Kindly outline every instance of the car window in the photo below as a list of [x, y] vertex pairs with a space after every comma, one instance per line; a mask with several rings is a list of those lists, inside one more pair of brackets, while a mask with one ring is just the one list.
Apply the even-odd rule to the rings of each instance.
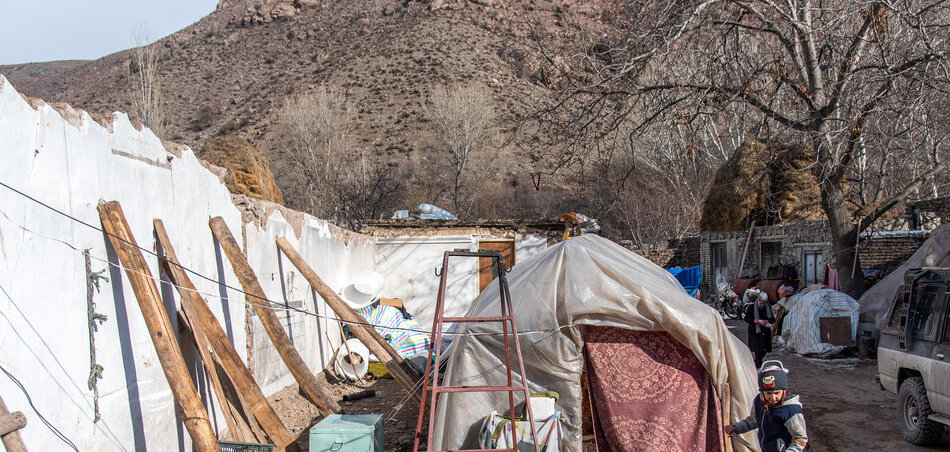
[[930, 287], [926, 287], [922, 292], [914, 309], [914, 334], [918, 336], [928, 336], [932, 334], [935, 322], [934, 319], [934, 313], [936, 294], [936, 288]]
[[944, 323], [944, 331], [943, 342], [950, 343], [950, 308], [948, 308], [947, 311], [947, 318], [945, 322]]

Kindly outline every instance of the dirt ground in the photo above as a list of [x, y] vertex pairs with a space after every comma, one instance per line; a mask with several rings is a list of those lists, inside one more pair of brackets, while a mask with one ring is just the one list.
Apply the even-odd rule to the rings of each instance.
[[[341, 414], [383, 414], [385, 450], [401, 452], [412, 450], [419, 408], [418, 403], [406, 393], [398, 383], [391, 379], [379, 379], [353, 383], [340, 382], [331, 376], [328, 382], [326, 374], [317, 376], [321, 383], [326, 382], [328, 391], [341, 405]], [[309, 429], [322, 419], [316, 408], [300, 395], [298, 386], [294, 383], [268, 398], [277, 414], [296, 437], [298, 446], [302, 452], [309, 451]], [[356, 393], [368, 389], [375, 390], [375, 396], [354, 401], [342, 401], [344, 395]]]
[[[897, 426], [896, 395], [881, 389], [876, 380], [877, 360], [864, 360], [854, 357], [827, 359], [808, 358], [788, 352], [776, 343], [774, 350], [766, 359], [779, 359], [790, 369], [789, 383], [793, 392], [800, 394], [804, 409], [810, 442], [810, 450], [817, 452], [896, 452], [950, 451], [950, 433], [946, 434], [941, 444], [931, 448], [918, 447], [904, 441]], [[417, 421], [419, 405], [393, 379], [380, 379], [357, 383], [327, 382], [328, 391], [340, 402], [344, 414], [382, 414], [384, 418], [385, 451], [411, 451]], [[322, 418], [315, 408], [299, 395], [297, 385], [288, 387], [269, 398], [279, 416], [298, 439], [301, 452], [309, 450], [309, 428]], [[365, 389], [377, 391], [374, 397], [348, 402], [342, 402], [343, 395], [355, 393]], [[744, 342], [746, 337], [746, 328], [743, 322], [728, 320], [727, 324], [732, 332]]]

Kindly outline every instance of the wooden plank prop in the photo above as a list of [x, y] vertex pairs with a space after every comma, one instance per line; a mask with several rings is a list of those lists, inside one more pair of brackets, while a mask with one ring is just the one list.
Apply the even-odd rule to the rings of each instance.
[[[161, 220], [154, 220], [155, 234], [164, 253], [162, 264], [179, 293], [186, 323], [192, 331], [207, 372], [214, 382], [218, 367], [223, 371], [237, 393], [240, 410], [225, 411], [226, 421], [230, 414], [229, 426], [232, 432], [240, 432], [245, 439], [235, 434], [236, 440], [264, 442], [264, 432], [279, 449], [289, 451], [298, 449], [294, 439], [268, 402], [215, 316], [182, 267]], [[228, 401], [224, 387], [215, 387], [216, 393], [222, 406]], [[235, 423], [237, 427], [231, 427], [231, 422]]]
[[[729, 383], [727, 382], [722, 384], [722, 388], [720, 392], [720, 396], [723, 424], [731, 424], [731, 389]], [[724, 435], [724, 442], [725, 452], [733, 452], [732, 438], [728, 435]]]
[[415, 390], [416, 380], [409, 375], [401, 366], [402, 359], [396, 351], [374, 328], [370, 327], [366, 319], [352, 309], [326, 284], [321, 279], [312, 268], [284, 237], [280, 237], [276, 241], [278, 247], [288, 258], [301, 273], [311, 286], [327, 303], [341, 320], [349, 323], [349, 328], [353, 333], [384, 365], [397, 382], [401, 384], [408, 393], [413, 394], [418, 398], [422, 396]]
[[252, 306], [276, 349], [298, 383], [301, 393], [325, 416], [339, 411], [339, 406], [336, 401], [327, 396], [316, 379], [297, 352], [272, 309], [254, 272], [224, 221], [221, 217], [215, 217], [210, 220], [209, 224], [213, 232], [247, 294], [246, 301]]
[[[9, 413], [3, 400], [0, 397], [0, 418], [4, 421], [4, 425], [0, 433], [0, 438], [4, 447], [7, 452], [27, 452], [27, 449], [20, 436], [19, 429], [23, 428], [26, 424], [26, 420], [21, 412]], [[14, 421], [16, 425], [7, 425], [7, 421]], [[19, 415], [19, 418], [11, 419], [7, 416], [15, 416]], [[19, 420], [23, 420], [21, 426]], [[16, 427], [11, 429], [8, 430], [9, 427]]]
[[192, 440], [195, 451], [221, 451], [221, 450], [205, 409], [192, 381], [154, 279], [135, 241], [120, 205], [116, 200], [98, 205], [98, 210], [103, 227], [125, 271], [139, 305], [163, 370], [175, 400], [181, 410], [183, 422]]

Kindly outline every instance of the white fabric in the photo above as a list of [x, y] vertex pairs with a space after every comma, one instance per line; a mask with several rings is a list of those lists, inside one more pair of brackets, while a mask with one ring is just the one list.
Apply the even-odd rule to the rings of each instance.
[[[732, 388], [733, 423], [739, 420], [757, 392], [754, 366], [748, 349], [726, 327], [717, 311], [689, 296], [672, 275], [644, 258], [606, 239], [593, 235], [583, 235], [555, 245], [528, 261], [520, 263], [507, 275], [530, 391], [556, 391], [561, 395], [557, 406], [565, 419], [563, 450], [573, 452], [581, 451], [581, 422], [582, 402], [580, 378], [583, 368], [581, 327], [586, 325], [619, 327], [643, 331], [665, 331], [693, 351], [708, 371], [717, 389], [726, 381]], [[494, 323], [462, 324], [457, 332], [477, 334], [457, 337], [448, 353], [448, 365], [443, 385], [498, 385], [506, 383], [503, 338], [500, 324]], [[507, 393], [457, 393], [441, 396], [437, 409], [436, 431], [432, 432], [435, 446], [440, 450], [476, 447], [480, 423], [486, 413], [507, 408]], [[500, 314], [498, 286], [494, 281], [474, 302], [466, 316], [491, 316]], [[514, 358], [515, 385], [521, 384]]]
[[860, 321], [865, 322], [874, 322], [879, 330], [882, 325], [883, 318], [894, 297], [896, 291], [903, 282], [906, 271], [911, 268], [930, 267], [950, 267], [950, 223], [941, 226], [933, 231], [931, 237], [902, 265], [872, 287], [860, 297], [861, 312]]
[[[492, 411], [483, 421], [479, 434], [479, 447], [483, 449], [510, 449], [515, 445], [510, 424], [510, 420], [500, 415], [496, 411]], [[560, 444], [563, 434], [561, 425], [559, 421], [560, 413], [555, 413], [542, 421], [535, 421], [535, 429], [539, 439], [538, 444], [539, 448], [545, 452], [561, 452]], [[516, 421], [517, 450], [534, 451], [534, 444], [528, 421]]]
[[846, 294], [830, 289], [823, 289], [807, 293], [790, 296], [787, 301], [787, 308], [789, 312], [786, 316], [783, 325], [782, 335], [786, 348], [800, 354], [807, 355], [830, 356], [841, 352], [845, 347], [821, 342], [819, 323], [819, 317], [836, 317], [843, 316], [851, 318], [851, 338], [854, 339], [857, 333], [860, 306], [857, 301]]

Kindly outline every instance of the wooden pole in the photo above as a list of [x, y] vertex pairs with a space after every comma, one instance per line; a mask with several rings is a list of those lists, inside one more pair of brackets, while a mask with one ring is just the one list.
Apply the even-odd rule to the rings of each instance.
[[747, 254], [752, 237], [754, 233], [755, 221], [752, 221], [749, 230], [743, 252], [738, 272], [735, 279], [741, 278], [744, 265]]
[[326, 302], [341, 320], [348, 323], [351, 331], [384, 365], [397, 381], [411, 394], [416, 394], [414, 390], [416, 381], [400, 366], [402, 359], [396, 351], [374, 328], [370, 327], [366, 319], [347, 305], [316, 273], [312, 268], [285, 238], [279, 237], [276, 241], [278, 247], [296, 267], [312, 287]]
[[[224, 415], [229, 430], [230, 438], [236, 441], [261, 443], [266, 442], [263, 433], [259, 436], [251, 430], [249, 424], [245, 421], [237, 407], [226, 395], [223, 384], [214, 360], [210, 353], [210, 346], [200, 331], [196, 331], [194, 326], [184, 310], [178, 311], [180, 325], [183, 330], [192, 337], [194, 344], [200, 355], [205, 372], [211, 382], [212, 389]], [[241, 406], [240, 401], [236, 405]]]
[[272, 309], [254, 272], [224, 221], [221, 217], [215, 217], [210, 220], [209, 224], [213, 232], [247, 294], [246, 300], [254, 309], [264, 328], [285, 364], [286, 364], [298, 383], [301, 393], [320, 410], [321, 414], [325, 416], [339, 411], [339, 405], [325, 394], [321, 386], [297, 352]]
[[207, 414], [191, 378], [183, 357], [154, 279], [135, 241], [120, 205], [116, 200], [98, 206], [101, 222], [131, 284], [166, 378], [181, 412], [185, 426], [190, 435], [195, 449], [199, 451], [221, 451]]
[[[16, 429], [14, 429], [0, 435], [0, 440], [2, 440], [4, 447], [7, 452], [27, 452], [27, 448], [23, 442], [18, 429], [26, 425], [26, 421], [24, 417], [22, 426]], [[10, 414], [1, 396], [0, 399], [0, 415], [6, 416]], [[22, 413], [16, 412], [15, 414], [19, 413], [22, 417]]]
[[[720, 394], [722, 409], [723, 423], [726, 425], [731, 424], [731, 391], [729, 383], [727, 382], [722, 384], [722, 388]], [[733, 452], [732, 438], [728, 435], [724, 435], [725, 452]]]
[[296, 448], [294, 438], [273, 410], [216, 318], [180, 264], [161, 220], [154, 220], [156, 236], [165, 254], [162, 263], [167, 273], [181, 296], [181, 303], [190, 323], [196, 331], [200, 330], [206, 341], [213, 362], [217, 362], [224, 370], [240, 396], [242, 404], [246, 403], [257, 420], [272, 442], [279, 448], [289, 449], [291, 445]]

